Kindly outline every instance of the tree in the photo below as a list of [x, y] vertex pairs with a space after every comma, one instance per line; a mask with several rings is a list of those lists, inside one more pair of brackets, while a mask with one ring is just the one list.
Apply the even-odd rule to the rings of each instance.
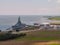
[[1, 29], [0, 31], [1, 33]]

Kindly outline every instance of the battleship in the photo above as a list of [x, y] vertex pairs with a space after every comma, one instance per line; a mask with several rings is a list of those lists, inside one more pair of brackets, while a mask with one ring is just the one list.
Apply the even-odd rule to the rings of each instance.
[[18, 22], [13, 26], [12, 27], [13, 30], [19, 30], [25, 28], [26, 24], [23, 24], [20, 19], [20, 16], [18, 19]]

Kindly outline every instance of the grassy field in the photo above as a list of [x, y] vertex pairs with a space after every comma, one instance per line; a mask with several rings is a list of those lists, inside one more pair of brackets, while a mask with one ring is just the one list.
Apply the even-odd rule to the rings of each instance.
[[60, 45], [60, 44], [48, 44], [51, 45]]
[[26, 33], [27, 35], [23, 38], [19, 39], [21, 38], [17, 38], [16, 40], [28, 40], [41, 41], [45, 41], [56, 40], [60, 40], [60, 31], [48, 31], [44, 30], [46, 31], [42, 31], [30, 32]]
[[[60, 35], [60, 30], [48, 30], [50, 31], [46, 30], [42, 30], [33, 32], [28, 32], [27, 31], [26, 36], [22, 37], [19, 37], [13, 40], [0, 42], [0, 45], [9, 45], [7, 44], [11, 45], [14, 44], [12, 45], [56, 45], [60, 45]], [[51, 42], [50, 44], [51, 40], [52, 41], [58, 41], [59, 43], [52, 43]], [[46, 43], [50, 43], [48, 44]], [[36, 43], [37, 44], [35, 44], [35, 43]]]
[[51, 20], [60, 20], [60, 16], [58, 17], [57, 15], [56, 17], [48, 18]]

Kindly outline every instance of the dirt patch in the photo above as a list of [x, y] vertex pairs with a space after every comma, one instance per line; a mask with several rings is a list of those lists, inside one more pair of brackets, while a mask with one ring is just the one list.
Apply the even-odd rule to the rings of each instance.
[[31, 44], [34, 45], [46, 45], [55, 44], [59, 44], [60, 45], [60, 41], [51, 41], [49, 42], [36, 42]]
[[0, 41], [0, 45], [29, 45], [29, 42], [25, 41], [2, 41], [1, 43]]
[[20, 41], [15, 41], [11, 40], [13, 41], [4, 41], [0, 42], [0, 45], [44, 45], [55, 44], [60, 44], [60, 41], [53, 41], [45, 42], [41, 41], [43, 42], [39, 41], [22, 41], [24, 40]]

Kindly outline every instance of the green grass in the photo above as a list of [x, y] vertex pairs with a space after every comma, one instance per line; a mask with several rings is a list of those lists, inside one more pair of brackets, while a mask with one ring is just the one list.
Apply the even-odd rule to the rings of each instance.
[[60, 17], [51, 17], [53, 18], [48, 18], [51, 20], [60, 20]]
[[60, 45], [60, 44], [48, 44], [51, 45]]
[[39, 40], [43, 41], [47, 41], [56, 40], [60, 40], [60, 31], [39, 31], [35, 32], [31, 32], [26, 34], [28, 35], [22, 38], [21, 37], [16, 39], [17, 40], [30, 40], [31, 41], [32, 40], [36, 41], [34, 40], [41, 41]]

